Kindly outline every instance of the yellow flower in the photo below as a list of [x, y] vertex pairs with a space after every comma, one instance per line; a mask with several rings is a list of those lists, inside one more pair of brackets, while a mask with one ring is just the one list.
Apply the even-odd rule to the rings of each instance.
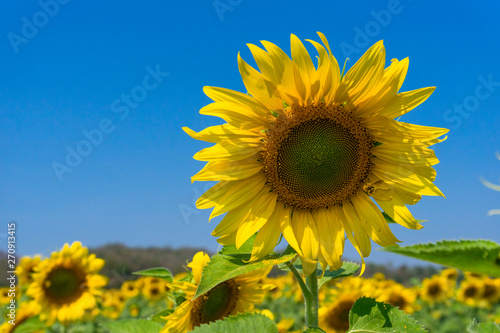
[[27, 286], [33, 281], [32, 276], [34, 269], [41, 261], [41, 257], [39, 255], [34, 257], [22, 257], [16, 269], [18, 280], [18, 286]]
[[473, 307], [478, 306], [484, 291], [484, 285], [480, 279], [476, 278], [470, 278], [462, 281], [459, 288], [457, 292], [457, 300], [463, 303]]
[[9, 288], [11, 287], [1, 287], [0, 290], [0, 305], [9, 304], [13, 298], [14, 300], [18, 295], [18, 289], [16, 285], [16, 288], [12, 289]]
[[[14, 332], [17, 327], [30, 318], [35, 316], [39, 314], [41, 310], [40, 305], [33, 301], [24, 301], [26, 302], [21, 302], [15, 313], [15, 319], [8, 318], [7, 321], [0, 325], [0, 332], [5, 333], [9, 333]], [[41, 333], [45, 332], [44, 328], [43, 330], [37, 330], [32, 333]], [[7, 322], [14, 319], [15, 325]]]
[[449, 269], [445, 269], [439, 274], [443, 277], [450, 283], [454, 286], [456, 284], [456, 280], [458, 276], [458, 270], [453, 268], [447, 268]]
[[422, 195], [442, 196], [441, 192], [433, 183], [436, 174], [432, 166], [439, 162], [429, 147], [438, 142], [447, 129], [415, 125], [395, 120], [425, 101], [435, 91], [433, 87], [398, 93], [406, 75], [409, 62], [407, 58], [400, 61], [393, 59], [390, 66], [385, 68], [385, 51], [382, 41], [374, 44], [343, 77], [324, 35], [319, 33], [323, 45], [311, 40], [319, 55], [316, 68], [303, 43], [291, 34], [291, 59], [276, 45], [263, 40], [266, 51], [254, 45], [248, 45], [261, 72], [250, 66], [238, 56], [239, 69], [248, 94], [215, 87], [205, 87], [204, 92], [215, 102], [201, 109], [200, 113], [219, 117], [228, 122], [196, 132], [188, 128], [183, 128], [192, 138], [216, 144], [195, 154], [194, 159], [209, 162], [193, 177], [191, 181], [219, 181], [198, 199], [197, 208], [213, 208], [210, 218], [227, 213], [212, 233], [221, 244], [236, 244], [237, 249], [257, 231], [251, 260], [261, 259], [274, 248], [281, 234], [301, 257], [306, 275], [310, 274], [318, 262], [333, 269], [340, 268], [346, 234], [362, 258], [371, 254], [371, 240], [382, 246], [394, 245], [399, 241], [392, 233], [378, 206], [396, 222], [410, 229], [423, 228], [406, 207], [419, 201]]
[[349, 313], [356, 299], [364, 295], [358, 290], [357, 292], [346, 292], [341, 294], [328, 306], [321, 307], [318, 312], [319, 318], [319, 326], [328, 333], [345, 333], [349, 328]]
[[406, 288], [402, 285], [395, 282], [391, 287], [383, 292], [380, 297], [377, 298], [377, 301], [385, 302], [395, 307], [397, 307], [401, 310], [409, 314], [413, 313], [416, 309], [416, 305], [415, 303], [417, 294], [414, 290]]
[[125, 304], [125, 297], [119, 289], [107, 289], [103, 294], [101, 298], [102, 308], [102, 315], [109, 318], [114, 319], [118, 318], [122, 312]]
[[210, 261], [210, 257], [202, 252], [198, 252], [194, 257], [192, 262], [188, 265], [192, 270], [193, 274], [193, 278], [192, 282], [173, 282], [171, 285], [172, 289], [184, 291], [186, 300], [176, 308], [173, 313], [163, 318], [167, 320], [167, 322], [160, 332], [177, 333], [184, 333], [202, 324], [212, 322], [234, 314], [252, 311], [255, 304], [260, 303], [264, 297], [266, 290], [260, 282], [268, 273], [270, 269], [264, 269], [241, 275], [221, 283], [206, 293], [193, 300], [197, 287], [201, 281], [201, 277], [204, 266]]
[[57, 320], [64, 324], [72, 322], [83, 318], [87, 310], [96, 307], [96, 296], [102, 292], [101, 288], [107, 284], [107, 278], [97, 274], [104, 265], [104, 260], [96, 258], [94, 254], [88, 254], [88, 249], [82, 246], [80, 242], [75, 242], [70, 246], [66, 243], [61, 251], [52, 253], [51, 257], [43, 260], [36, 267], [32, 275], [33, 281], [29, 286], [27, 292], [41, 307], [40, 318], [50, 325]]
[[422, 287], [420, 291], [420, 298], [429, 303], [443, 302], [450, 298], [453, 294], [453, 290], [447, 278], [435, 275], [430, 278], [424, 279], [422, 283]]
[[168, 289], [166, 281], [162, 279], [154, 277], [144, 277], [143, 280], [142, 293], [145, 297], [147, 299], [151, 301], [156, 302], [167, 299], [167, 295]]
[[121, 291], [123, 295], [127, 298], [131, 298], [137, 296], [139, 293], [141, 289], [141, 285], [135, 281], [126, 281], [122, 283], [121, 287]]

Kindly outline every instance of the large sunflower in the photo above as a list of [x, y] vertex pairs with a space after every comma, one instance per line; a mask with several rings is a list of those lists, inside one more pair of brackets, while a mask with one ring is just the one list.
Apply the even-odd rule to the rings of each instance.
[[107, 284], [107, 278], [97, 274], [104, 265], [104, 260], [96, 258], [94, 254], [88, 254], [88, 249], [82, 246], [80, 242], [75, 242], [70, 246], [66, 243], [61, 251], [52, 253], [51, 257], [44, 260], [37, 265], [32, 276], [33, 281], [29, 286], [27, 292], [42, 308], [40, 318], [50, 325], [57, 320], [62, 323], [69, 323], [83, 318], [88, 310], [96, 307], [96, 300], [95, 296], [101, 294], [101, 288]]
[[171, 284], [171, 289], [178, 289], [184, 292], [186, 300], [176, 308], [173, 313], [163, 318], [168, 321], [160, 332], [177, 333], [181, 333], [186, 332], [200, 325], [222, 319], [227, 316], [245, 312], [252, 311], [255, 304], [262, 302], [267, 287], [260, 282], [269, 274], [270, 269], [263, 269], [244, 274], [223, 282], [204, 294], [193, 300], [192, 299], [200, 282], [203, 269], [210, 260], [209, 255], [199, 252], [193, 257], [193, 261], [187, 266], [192, 269], [193, 275], [193, 282], [175, 282]]
[[432, 166], [439, 162], [429, 147], [438, 142], [447, 129], [415, 125], [395, 120], [425, 101], [436, 88], [431, 87], [398, 93], [406, 75], [409, 61], [393, 59], [390, 66], [385, 68], [385, 51], [382, 41], [373, 45], [343, 77], [324, 35], [318, 33], [324, 45], [311, 41], [319, 55], [316, 68], [303, 44], [295, 35], [291, 35], [291, 60], [278, 46], [263, 40], [264, 49], [248, 44], [261, 72], [249, 66], [238, 54], [239, 69], [248, 94], [215, 87], [205, 87], [204, 92], [215, 102], [201, 109], [200, 113], [219, 117], [228, 122], [222, 125], [209, 127], [199, 132], [183, 128], [191, 137], [216, 144], [195, 154], [194, 159], [209, 162], [191, 179], [199, 181], [220, 181], [197, 200], [197, 208], [213, 208], [210, 218], [228, 213], [212, 233], [221, 244], [235, 244], [238, 248], [257, 231], [251, 260], [261, 259], [275, 247], [281, 233], [301, 257], [307, 274], [313, 270], [317, 262], [334, 270], [341, 266], [345, 233], [363, 259], [371, 253], [371, 240], [382, 246], [395, 245], [398, 240], [391, 231], [379, 207], [397, 223], [411, 229], [422, 228], [406, 207], [419, 201], [422, 195], [443, 196], [441, 192], [433, 183], [436, 174]]

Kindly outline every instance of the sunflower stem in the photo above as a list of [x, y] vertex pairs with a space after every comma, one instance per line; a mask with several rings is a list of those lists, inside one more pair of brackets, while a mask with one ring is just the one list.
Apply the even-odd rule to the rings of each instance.
[[312, 273], [306, 277], [306, 283], [308, 294], [304, 293], [305, 305], [305, 321], [306, 327], [313, 327], [318, 328], [318, 310], [319, 306], [318, 295], [318, 288], [317, 269], [316, 267]]
[[309, 297], [310, 293], [308, 288], [305, 283], [300, 274], [295, 267], [291, 262], [287, 262], [288, 266], [299, 284], [299, 285], [304, 296], [304, 298]]

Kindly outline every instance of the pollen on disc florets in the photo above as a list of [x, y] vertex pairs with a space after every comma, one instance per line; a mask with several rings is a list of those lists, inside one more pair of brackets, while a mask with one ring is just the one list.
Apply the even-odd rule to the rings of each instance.
[[317, 105], [290, 107], [286, 107], [284, 112], [278, 115], [275, 121], [265, 133], [262, 154], [267, 181], [278, 196], [278, 200], [294, 208], [303, 209], [313, 209], [329, 207], [347, 200], [355, 194], [362, 186], [369, 174], [371, 166], [373, 139], [362, 122], [342, 106], [330, 106], [323, 103]]

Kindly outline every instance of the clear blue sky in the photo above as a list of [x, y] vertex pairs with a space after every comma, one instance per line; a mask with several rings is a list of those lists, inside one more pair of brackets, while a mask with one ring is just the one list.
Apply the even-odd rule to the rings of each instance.
[[[487, 217], [488, 210], [500, 209], [500, 193], [484, 187], [479, 181], [480, 176], [497, 185], [500, 181], [500, 162], [494, 155], [500, 151], [500, 30], [498, 26], [499, 1], [441, 3], [429, 0], [373, 1], [274, 1], [239, 0], [201, 1], [76, 1], [30, 0], [4, 2], [0, 24], [0, 193], [1, 248], [6, 250], [7, 221], [18, 221], [17, 245], [19, 254], [49, 253], [77, 239], [90, 248], [117, 241], [134, 246], [200, 246], [216, 251], [217, 243], [210, 234], [218, 221], [208, 222], [209, 211], [197, 211], [193, 202], [208, 187], [205, 182], [190, 184], [190, 179], [204, 164], [191, 159], [193, 154], [207, 145], [189, 138], [180, 128], [184, 125], [196, 130], [222, 122], [217, 118], [199, 115], [198, 110], [211, 101], [202, 93], [202, 86], [209, 85], [245, 91], [237, 67], [237, 52], [253, 64], [247, 44], [267, 40], [277, 44], [289, 53], [290, 33], [302, 39], [317, 39], [316, 30], [326, 34], [339, 63], [349, 56], [349, 68], [372, 43], [384, 38], [388, 59], [410, 57], [410, 67], [402, 91], [437, 85], [435, 93], [421, 106], [404, 117], [404, 121], [451, 129], [447, 141], [434, 147], [439, 158], [437, 184], [448, 198], [425, 198], [411, 210], [416, 217], [429, 220], [422, 231], [413, 231], [397, 226], [392, 228], [403, 244], [462, 238], [485, 238], [500, 242], [500, 215]], [[374, 250], [368, 262], [415, 262]], [[80, 151], [84, 156], [79, 159], [67, 151]], [[358, 258], [350, 246], [346, 256]], [[85, 136], [92, 135], [93, 145]]]

